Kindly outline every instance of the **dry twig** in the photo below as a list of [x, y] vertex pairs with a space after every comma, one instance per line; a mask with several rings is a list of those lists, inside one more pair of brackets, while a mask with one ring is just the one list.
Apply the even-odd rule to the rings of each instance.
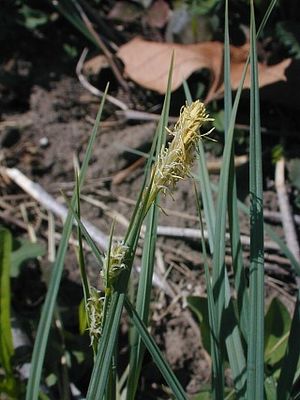
[[[82, 70], [83, 65], [88, 52], [88, 48], [85, 48], [82, 53], [77, 64], [76, 69], [76, 73], [80, 82], [84, 88], [94, 95], [101, 98], [103, 97], [104, 93], [89, 83], [85, 76], [83, 75]], [[106, 99], [117, 107], [124, 111], [128, 109], [127, 105], [121, 101], [110, 95], [106, 95]]]
[[279, 206], [282, 218], [282, 222], [287, 244], [289, 248], [297, 260], [300, 261], [300, 252], [299, 245], [295, 228], [293, 221], [292, 213], [289, 201], [285, 183], [284, 171], [285, 169], [285, 161], [283, 157], [276, 163], [275, 178], [275, 183], [278, 199]]
[[[118, 185], [124, 182], [131, 174], [133, 172], [138, 168], [144, 165], [145, 159], [144, 157], [140, 157], [140, 158], [133, 162], [132, 164], [116, 173], [112, 179], [112, 183]], [[210, 160], [212, 161], [207, 161], [207, 166], [208, 172], [214, 174], [219, 172], [221, 168], [222, 164], [222, 160]], [[248, 157], [247, 155], [244, 155], [240, 156], [236, 156], [234, 162], [235, 160], [235, 167], [239, 167], [243, 165], [248, 162]]]
[[[66, 219], [68, 212], [67, 208], [63, 205], [59, 203], [50, 195], [38, 184], [33, 182], [20, 171], [15, 168], [1, 168], [1, 172], [6, 175], [45, 208], [50, 211], [64, 220]], [[107, 250], [107, 245], [108, 243], [106, 235], [97, 228], [92, 224], [84, 219], [82, 219], [82, 223], [83, 223], [90, 234], [103, 250]]]
[[[164, 236], [177, 237], [193, 239], [201, 239], [201, 233], [200, 229], [187, 228], [183, 228], [167, 226], [158, 226], [157, 233], [159, 235]], [[265, 249], [274, 250], [279, 250], [278, 244], [270, 240], [265, 242]], [[241, 234], [241, 242], [243, 245], [250, 246], [250, 238], [247, 236]], [[204, 229], [204, 238], [208, 240], [208, 232]], [[227, 233], [225, 238], [229, 240], [229, 234]]]
[[78, 2], [74, 2], [75, 5], [80, 15], [88, 30], [101, 50], [102, 50], [107, 59], [115, 76], [122, 88], [127, 92], [129, 88], [127, 83], [123, 78], [116, 64], [113, 59], [112, 53], [110, 52], [101, 38], [97, 33], [94, 28], [92, 24], [82, 8], [79, 4]]
[[[291, 208], [289, 202], [288, 195], [285, 183], [285, 178], [284, 174], [285, 168], [285, 161], [283, 157], [276, 162], [275, 177], [275, 185], [277, 193], [279, 206], [282, 218], [282, 223], [287, 244], [288, 247], [298, 262], [300, 260], [300, 250], [295, 227], [293, 220]], [[297, 281], [298, 287], [300, 287], [300, 278], [296, 277]]]
[[[33, 182], [17, 169], [15, 168], [1, 168], [1, 172], [6, 175], [31, 196], [45, 208], [61, 218], [65, 220], [68, 212], [67, 208], [63, 205], [59, 203], [38, 184]], [[200, 239], [201, 234], [199, 229], [185, 228], [162, 226], [158, 226], [158, 235], [195, 239]], [[91, 223], [83, 218], [82, 221], [91, 236], [99, 245], [104, 251], [107, 247], [107, 236]], [[274, 242], [270, 240], [265, 242], [265, 248], [271, 250], [278, 250], [278, 245]], [[248, 246], [250, 245], [250, 238], [242, 234], [241, 239], [242, 244]], [[208, 233], [204, 231], [205, 238], [207, 239]], [[99, 206], [102, 204], [98, 203], [96, 204]], [[144, 233], [144, 227], [141, 232]]]

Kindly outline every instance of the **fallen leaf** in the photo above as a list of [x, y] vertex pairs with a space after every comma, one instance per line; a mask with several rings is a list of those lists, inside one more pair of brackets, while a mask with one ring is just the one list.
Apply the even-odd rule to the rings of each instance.
[[[223, 80], [223, 43], [219, 42], [206, 42], [186, 45], [170, 43], [163, 43], [146, 41], [137, 37], [120, 47], [117, 54], [124, 64], [127, 77], [144, 87], [156, 91], [161, 94], [165, 94], [167, 87], [167, 80], [170, 62], [174, 50], [175, 56], [171, 90], [173, 91], [180, 87], [183, 81], [189, 77], [193, 72], [198, 71], [204, 68], [209, 70], [211, 75], [209, 91], [206, 100], [207, 102], [222, 96], [224, 91]], [[260, 63], [258, 64], [259, 76], [259, 83], [261, 87], [286, 79], [285, 72], [291, 62], [291, 59], [285, 59], [281, 63], [270, 66]], [[244, 65], [248, 55], [249, 44], [239, 47], [231, 46], [231, 81], [232, 89], [236, 90], [239, 85]], [[250, 88], [250, 74], [248, 70], [244, 86], [244, 88]]]
[[177, 89], [182, 83], [186, 79], [194, 72], [202, 68], [208, 68], [212, 74], [212, 81], [218, 82], [221, 71], [221, 65], [220, 60], [222, 59], [223, 45], [218, 42], [209, 42], [198, 44], [184, 45], [167, 43], [149, 42], [139, 38], [135, 38], [126, 44], [121, 46], [117, 54], [125, 66], [125, 74], [131, 79], [142, 86], [160, 93], [165, 93], [167, 86], [167, 79], [172, 53], [175, 52], [175, 61], [172, 79], [172, 91]]
[[85, 62], [83, 66], [83, 72], [88, 75], [98, 75], [103, 68], [108, 68], [109, 64], [106, 56], [104, 55], [98, 55]]
[[242, 46], [238, 47], [232, 46], [230, 46], [230, 50], [231, 62], [233, 64], [245, 63], [248, 57], [248, 56], [250, 49], [250, 45], [251, 44], [247, 43]]
[[[266, 86], [277, 82], [286, 80], [285, 72], [291, 63], [292, 59], [288, 58], [277, 64], [269, 66], [258, 62], [259, 84], [260, 87]], [[231, 77], [231, 85], [233, 90], [237, 90], [241, 78], [244, 65], [242, 64], [235, 64], [232, 66]], [[249, 67], [248, 72], [244, 84], [244, 88], [250, 88], [250, 80]]]

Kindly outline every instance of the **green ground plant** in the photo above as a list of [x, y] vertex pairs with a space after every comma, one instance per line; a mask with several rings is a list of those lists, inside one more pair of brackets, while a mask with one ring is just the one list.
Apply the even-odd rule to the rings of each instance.
[[12, 396], [16, 396], [17, 390], [16, 382], [14, 378], [12, 360], [14, 353], [14, 351], [11, 325], [10, 306], [10, 295], [11, 297], [10, 288], [10, 259], [12, 251], [12, 238], [10, 232], [4, 228], [0, 228], [0, 321], [1, 325], [0, 336], [0, 362], [5, 374], [1, 377], [0, 384], [0, 389]]

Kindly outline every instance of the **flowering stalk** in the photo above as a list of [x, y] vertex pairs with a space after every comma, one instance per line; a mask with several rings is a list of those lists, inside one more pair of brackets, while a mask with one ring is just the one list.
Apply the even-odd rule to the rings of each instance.
[[[97, 320], [94, 316], [93, 318], [99, 325], [94, 329], [98, 339], [101, 334], [113, 292], [118, 291], [120, 287], [126, 290], [134, 255], [140, 228], [147, 213], [160, 191], [165, 194], [170, 193], [174, 190], [177, 182], [189, 175], [191, 167], [195, 157], [195, 152], [198, 141], [202, 136], [208, 135], [211, 131], [201, 134], [200, 129], [203, 124], [214, 119], [209, 118], [204, 105], [198, 100], [189, 105], [182, 106], [179, 118], [175, 126], [173, 131], [169, 131], [174, 137], [171, 143], [167, 148], [163, 147], [157, 159], [152, 168], [149, 186], [145, 189], [135, 223], [131, 224], [131, 230], [127, 234], [125, 243], [122, 242], [112, 243], [113, 229], [112, 229], [109, 249], [104, 259], [103, 269], [101, 273], [104, 284], [105, 297], [101, 311], [101, 316]], [[124, 279], [120, 282], [122, 275]]]
[[213, 121], [206, 112], [205, 105], [198, 100], [189, 105], [182, 106], [179, 118], [175, 126], [173, 131], [169, 131], [174, 137], [168, 148], [163, 147], [156, 162], [154, 163], [151, 174], [151, 188], [147, 203], [146, 213], [155, 200], [160, 190], [165, 194], [169, 193], [172, 194], [177, 182], [189, 175], [191, 167], [195, 157], [195, 152], [198, 141], [202, 136], [208, 135], [211, 131], [201, 135], [200, 128], [205, 122]]

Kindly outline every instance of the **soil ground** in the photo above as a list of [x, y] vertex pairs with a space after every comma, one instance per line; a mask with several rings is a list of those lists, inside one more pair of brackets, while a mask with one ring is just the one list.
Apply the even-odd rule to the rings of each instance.
[[[38, 183], [59, 201], [63, 201], [60, 189], [70, 196], [74, 183], [74, 156], [81, 160], [83, 156], [98, 106], [98, 101], [83, 88], [75, 76], [75, 64], [68, 65], [59, 70], [44, 53], [38, 60], [43, 65], [38, 68], [33, 65], [35, 61], [13, 57], [3, 66], [7, 74], [19, 77], [30, 77], [30, 83], [25, 87], [2, 85], [1, 90], [2, 111], [1, 116], [1, 157], [3, 165], [20, 169], [26, 176]], [[186, 304], [186, 295], [205, 295], [205, 284], [198, 240], [160, 237], [158, 244], [158, 276], [166, 281], [163, 289], [156, 286], [153, 295], [151, 328], [159, 345], [165, 352], [167, 358], [189, 394], [196, 394], [204, 384], [209, 382], [210, 370], [210, 360], [202, 345], [197, 322]], [[122, 170], [135, 162], [139, 157], [131, 153], [127, 148], [145, 151], [149, 149], [156, 126], [155, 122], [119, 123], [111, 105], [105, 109], [105, 122], [96, 143], [87, 179], [82, 192], [82, 215], [108, 236], [113, 216], [117, 220], [116, 235], [122, 237], [132, 212], [134, 202], [138, 195], [143, 173], [142, 165], [136, 169], [117, 185], [112, 179]], [[28, 235], [17, 222], [22, 221], [19, 204], [24, 203], [38, 239], [47, 243], [47, 212], [13, 183], [2, 178], [0, 187], [3, 201], [0, 222], [13, 230], [15, 235]], [[163, 198], [159, 224], [168, 226], [198, 228], [192, 182], [188, 180], [179, 184], [173, 198]], [[291, 311], [293, 305], [295, 285], [288, 263], [274, 251], [268, 251], [266, 288], [268, 303], [273, 296], [280, 297]], [[148, 356], [146, 356], [139, 398], [159, 398], [161, 378]], [[79, 273], [75, 257], [71, 248], [65, 264], [64, 290], [74, 298], [74, 307], [80, 302]], [[35, 294], [30, 291], [32, 275], [25, 275], [24, 287], [15, 287], [15, 304], [22, 308], [21, 299], [26, 298], [34, 309], [40, 307], [45, 291], [43, 284]], [[265, 180], [265, 207], [271, 211], [277, 211], [277, 202], [271, 175]], [[91, 254], [87, 253], [89, 274], [95, 284], [99, 284], [99, 267]], [[124, 316], [121, 342], [121, 352], [126, 362], [126, 326], [128, 322]], [[244, 165], [239, 171], [239, 188], [245, 187], [248, 166]], [[241, 229], [246, 235], [248, 230], [248, 220], [241, 216]], [[42, 262], [30, 268], [40, 271], [48, 263]], [[61, 232], [61, 221], [56, 217], [56, 232]], [[150, 389], [158, 391], [157, 397], [150, 394]], [[212, 153], [208, 153], [208, 159], [216, 159]], [[249, 253], [245, 248], [245, 265]], [[82, 378], [82, 391], [86, 380]], [[6, 205], [13, 206], [7, 211]], [[275, 227], [281, 233], [280, 226]]]

